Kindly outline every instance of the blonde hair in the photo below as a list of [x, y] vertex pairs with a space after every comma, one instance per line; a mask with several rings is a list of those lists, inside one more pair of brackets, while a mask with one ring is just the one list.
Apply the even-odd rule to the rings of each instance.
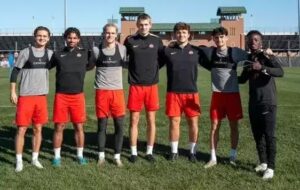
[[108, 23], [105, 25], [104, 26], [102, 31], [102, 35], [104, 35], [106, 31], [107, 28], [110, 27], [114, 27], [116, 30], [117, 35], [118, 33], [118, 26], [116, 24], [112, 23]]

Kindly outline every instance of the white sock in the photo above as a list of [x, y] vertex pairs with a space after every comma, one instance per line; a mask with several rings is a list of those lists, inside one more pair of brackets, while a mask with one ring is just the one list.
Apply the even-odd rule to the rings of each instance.
[[60, 159], [61, 158], [60, 151], [61, 153], [61, 148], [54, 148], [54, 155], [55, 159]]
[[16, 161], [18, 162], [22, 162], [22, 154], [16, 154]]
[[114, 159], [116, 160], [120, 160], [120, 153], [116, 154], [114, 154]]
[[146, 153], [147, 155], [150, 154], [152, 155], [153, 150], [153, 146], [151, 146], [147, 145], [147, 149]]
[[131, 155], [136, 155], [137, 157], [137, 146], [131, 146]]
[[100, 152], [99, 151], [98, 156], [100, 160], [105, 159], [105, 152]]
[[170, 144], [171, 148], [171, 152], [177, 154], [178, 152], [178, 141], [171, 141]]
[[83, 158], [83, 147], [77, 147], [77, 157], [79, 158]]
[[192, 154], [196, 154], [196, 143], [194, 142], [189, 142], [189, 147], [191, 155]]
[[231, 149], [230, 152], [230, 157], [236, 158], [237, 156], [237, 150], [235, 149]]
[[32, 160], [38, 160], [38, 158], [39, 152], [32, 152]]
[[211, 160], [213, 161], [217, 161], [216, 153], [215, 149], [211, 149]]

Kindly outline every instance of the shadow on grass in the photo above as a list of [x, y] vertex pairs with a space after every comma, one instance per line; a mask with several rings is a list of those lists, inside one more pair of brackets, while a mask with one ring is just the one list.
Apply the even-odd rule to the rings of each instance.
[[[16, 131], [16, 127], [8, 126], [0, 126], [0, 161], [4, 163], [13, 164], [12, 160], [14, 161], [15, 157], [14, 148], [14, 138]], [[74, 136], [74, 128], [69, 123], [64, 131], [64, 136], [61, 153], [63, 157], [68, 157], [72, 159], [76, 159], [76, 146]], [[92, 131], [85, 131], [85, 143], [84, 156], [92, 160], [97, 160], [98, 156], [97, 133]], [[45, 126], [42, 131], [43, 135], [43, 139], [41, 148], [41, 152], [46, 153], [52, 156], [44, 156], [45, 154], [40, 155], [41, 158], [50, 160], [52, 159], [53, 151], [52, 137], [53, 137], [54, 130], [53, 126]], [[154, 148], [154, 154], [161, 156], [167, 159], [170, 149], [169, 145], [155, 143]], [[106, 147], [106, 154], [110, 155], [114, 155], [114, 134], [107, 134]], [[31, 148], [32, 128], [30, 127], [27, 132], [25, 137], [25, 141], [24, 152], [30, 154], [31, 154]], [[130, 147], [129, 140], [128, 136], [124, 135], [124, 140], [122, 152], [122, 157], [129, 159], [130, 155]], [[210, 158], [209, 153], [197, 152], [196, 158], [201, 162], [207, 162]], [[142, 157], [145, 155], [147, 144], [147, 142], [139, 140], [137, 145]], [[240, 163], [238, 161], [238, 166], [237, 168], [249, 171], [252, 169], [252, 165]], [[228, 157], [218, 157], [218, 164], [228, 164]], [[179, 148], [179, 155], [188, 157], [189, 150], [181, 148]], [[23, 159], [26, 160], [26, 157]]]

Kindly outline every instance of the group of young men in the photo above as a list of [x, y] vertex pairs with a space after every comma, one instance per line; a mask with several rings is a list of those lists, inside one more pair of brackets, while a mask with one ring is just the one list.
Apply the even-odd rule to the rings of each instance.
[[[80, 164], [86, 164], [87, 160], [83, 157], [84, 137], [83, 125], [86, 119], [83, 85], [86, 70], [90, 70], [96, 67], [95, 86], [96, 91], [95, 96], [98, 130], [97, 134], [99, 154], [98, 165], [102, 166], [106, 163], [105, 156], [106, 131], [108, 118], [112, 116], [115, 128], [114, 141], [115, 156], [114, 161], [117, 166], [123, 166], [120, 156], [123, 142], [124, 121], [125, 113], [125, 101], [122, 77], [122, 68], [127, 68], [129, 87], [127, 106], [130, 112], [130, 162], [135, 163], [138, 158], [137, 142], [138, 136], [138, 128], [141, 111], [145, 108], [147, 128], [147, 145], [145, 159], [152, 163], [156, 161], [153, 154], [156, 132], [156, 112], [159, 108], [159, 69], [166, 65], [167, 74], [166, 113], [169, 119], [169, 139], [171, 150], [168, 156], [171, 161], [178, 159], [178, 147], [180, 132], [181, 114], [185, 114], [189, 131], [189, 152], [188, 157], [191, 162], [196, 162], [196, 147], [198, 140], [198, 120], [201, 113], [199, 92], [197, 86], [198, 65], [201, 65], [211, 72], [212, 94], [210, 113], [211, 123], [210, 140], [211, 158], [204, 168], [210, 168], [217, 164], [216, 152], [221, 121], [227, 116], [230, 126], [231, 148], [229, 158], [231, 164], [236, 166], [238, 140], [239, 136], [238, 127], [238, 122], [243, 116], [238, 84], [249, 80], [249, 112], [251, 125], [257, 148], [260, 164], [254, 169], [258, 172], [264, 172], [263, 179], [271, 179], [274, 175], [276, 147], [275, 142], [276, 95], [274, 77], [283, 76], [283, 71], [280, 65], [280, 60], [274, 56], [270, 48], [262, 52], [262, 34], [258, 31], [250, 31], [247, 36], [250, 54], [241, 49], [227, 46], [228, 32], [225, 28], [219, 27], [213, 30], [212, 37], [217, 47], [197, 47], [189, 44], [190, 32], [190, 26], [182, 22], [176, 23], [174, 27], [174, 33], [176, 40], [165, 47], [159, 37], [150, 33], [152, 24], [150, 16], [142, 13], [137, 20], [137, 33], [126, 38], [124, 45], [117, 43], [118, 28], [113, 24], [108, 24], [103, 27], [103, 41], [99, 46], [92, 49], [92, 53], [88, 56], [88, 51], [79, 48], [80, 34], [79, 30], [75, 28], [68, 28], [65, 32], [64, 36], [67, 46], [62, 50], [54, 53], [46, 48], [49, 38], [50, 31], [44, 27], [37, 28], [34, 33], [36, 41], [36, 46], [27, 48], [21, 52], [11, 76], [11, 101], [17, 105], [16, 121], [18, 128], [16, 139], [16, 172], [23, 171], [22, 154], [26, 129], [32, 122], [34, 127], [32, 164], [39, 168], [43, 167], [38, 160], [38, 153], [41, 142], [41, 128], [47, 121], [47, 106], [46, 95], [48, 91], [48, 70], [56, 66], [56, 91], [54, 104], [53, 119], [55, 126], [53, 139], [54, 153], [53, 166], [61, 166], [60, 154], [65, 124], [70, 119], [74, 126], [78, 160]], [[22, 69], [19, 98], [16, 93], [16, 77]], [[238, 78], [237, 69], [239, 64], [244, 67], [242, 73]]]

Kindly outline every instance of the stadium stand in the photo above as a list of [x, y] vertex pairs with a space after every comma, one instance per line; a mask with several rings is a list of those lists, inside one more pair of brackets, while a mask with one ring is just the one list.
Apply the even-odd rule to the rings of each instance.
[[[0, 50], [3, 51], [12, 51], [16, 49], [18, 50], [23, 49], [34, 44], [34, 40], [32, 36], [0, 36]], [[99, 36], [82, 36], [81, 42], [80, 45], [82, 48], [90, 49], [94, 46], [98, 46], [101, 42], [101, 37]], [[64, 40], [62, 36], [52, 36], [49, 44], [49, 48], [54, 50], [58, 50], [64, 47]]]

